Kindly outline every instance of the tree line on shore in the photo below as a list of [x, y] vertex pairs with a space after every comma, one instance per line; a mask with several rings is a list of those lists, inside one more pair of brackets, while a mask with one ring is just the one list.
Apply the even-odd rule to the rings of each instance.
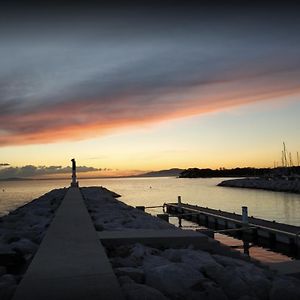
[[275, 168], [255, 168], [249, 167], [228, 169], [224, 168], [217, 169], [203, 168], [205, 169], [194, 168], [190, 168], [185, 170], [180, 173], [179, 178], [195, 178], [226, 177], [249, 177], [266, 176], [287, 175], [296, 174], [300, 175], [300, 167], [299, 167], [279, 168], [281, 167]]

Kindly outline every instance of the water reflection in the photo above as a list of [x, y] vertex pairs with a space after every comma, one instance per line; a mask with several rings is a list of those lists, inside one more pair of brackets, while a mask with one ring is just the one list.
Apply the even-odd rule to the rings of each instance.
[[[161, 205], [165, 202], [176, 202], [178, 195], [182, 196], [182, 203], [189, 203], [232, 212], [241, 213], [241, 206], [248, 206], [249, 214], [257, 217], [284, 223], [300, 226], [300, 195], [259, 190], [243, 189], [220, 187], [216, 186], [222, 179], [218, 178], [204, 179], [152, 178], [120, 178], [118, 179], [89, 179], [79, 180], [81, 186], [104, 186], [122, 195], [121, 200], [132, 206], [141, 205], [150, 206], [157, 205]], [[54, 188], [69, 186], [71, 180], [41, 180], [36, 181], [0, 182], [0, 189], [6, 189], [0, 195], [0, 213], [6, 212], [43, 194]]]

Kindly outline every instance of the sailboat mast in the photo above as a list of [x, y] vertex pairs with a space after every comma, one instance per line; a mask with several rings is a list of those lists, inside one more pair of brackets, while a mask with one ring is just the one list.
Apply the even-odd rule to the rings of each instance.
[[287, 152], [285, 142], [283, 142], [283, 151], [284, 163], [284, 167], [288, 167]]

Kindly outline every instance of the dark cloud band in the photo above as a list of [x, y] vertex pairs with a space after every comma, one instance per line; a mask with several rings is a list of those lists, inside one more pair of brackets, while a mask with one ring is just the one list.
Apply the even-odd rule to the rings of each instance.
[[[1, 169], [0, 170], [0, 177], [1, 179], [10, 178], [19, 178], [41, 176], [50, 175], [67, 174], [71, 174], [72, 170], [71, 171], [71, 167], [53, 166], [45, 167], [47, 166], [41, 166], [25, 165], [27, 166], [19, 167], [9, 167]], [[94, 167], [78, 166], [77, 168], [77, 172], [80, 173], [90, 172], [97, 171], [101, 171], [101, 169], [95, 168]]]
[[[121, 6], [117, 8], [103, 6], [101, 10], [93, 10], [85, 4], [84, 10], [66, 13], [65, 7], [55, 6], [60, 13], [46, 15], [37, 9], [30, 18], [14, 18], [8, 13], [1, 20], [5, 26], [0, 26], [1, 47], [0, 45], [0, 146], [39, 143], [99, 136], [125, 126], [130, 127], [214, 111], [247, 103], [267, 100], [299, 93], [300, 59], [299, 19], [292, 6], [284, 6], [280, 10], [274, 6], [266, 10], [256, 10], [254, 5], [246, 9], [239, 6], [210, 5], [206, 4], [188, 6], [181, 3], [161, 5], [155, 3], [145, 5]], [[17, 9], [17, 15], [23, 12]]]

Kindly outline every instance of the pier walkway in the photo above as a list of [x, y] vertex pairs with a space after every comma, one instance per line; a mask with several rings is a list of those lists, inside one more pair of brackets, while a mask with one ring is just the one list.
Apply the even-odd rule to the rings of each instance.
[[95, 230], [81, 195], [79, 188], [71, 187], [68, 191], [51, 224], [37, 252], [18, 287], [12, 300], [35, 300], [39, 299], [48, 300], [107, 299], [124, 299], [120, 288], [112, 269], [103, 247]]

